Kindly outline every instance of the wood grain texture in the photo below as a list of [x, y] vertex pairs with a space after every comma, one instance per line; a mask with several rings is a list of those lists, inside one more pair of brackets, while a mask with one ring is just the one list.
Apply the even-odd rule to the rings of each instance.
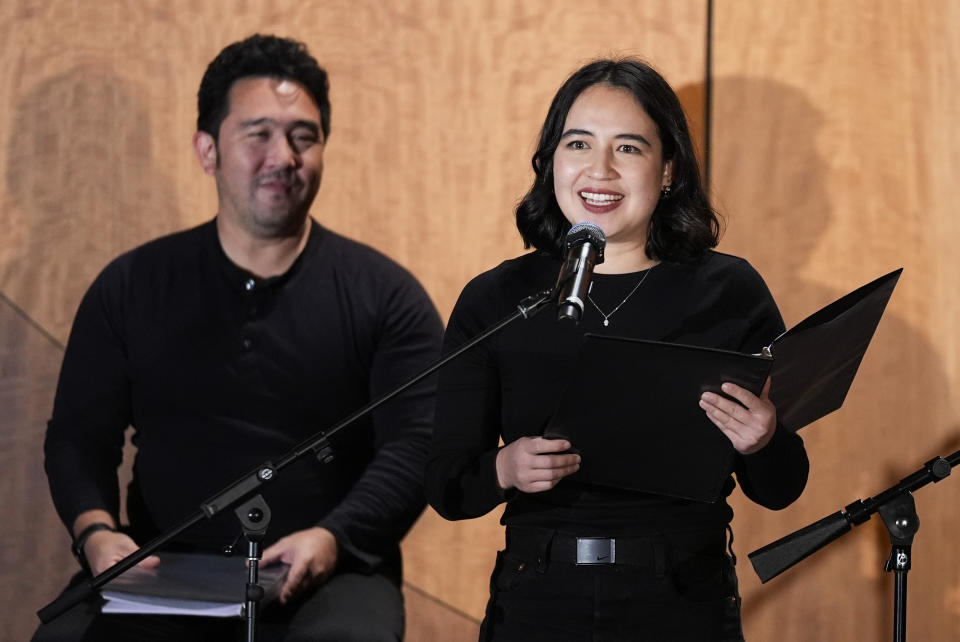
[[0, 550], [0, 601], [7, 615], [0, 631], [0, 639], [12, 642], [28, 639], [39, 622], [32, 612], [57, 595], [75, 563], [69, 549], [70, 540], [53, 510], [43, 469], [43, 438], [61, 359], [61, 348], [27, 319], [8, 299], [0, 296], [0, 467], [5, 472], [0, 478], [0, 504], [4, 517], [4, 543]]
[[[445, 319], [466, 281], [523, 249], [512, 221], [512, 209], [532, 178], [529, 161], [549, 100], [566, 75], [588, 60], [603, 55], [637, 54], [655, 64], [675, 85], [703, 82], [705, 7], [701, 0], [638, 3], [633, 0], [515, 2], [511, 0], [382, 2], [378, 0], [277, 1], [99, 0], [7, 0], [0, 4], [0, 277], [0, 293], [60, 343], [65, 343], [76, 306], [89, 283], [110, 259], [148, 239], [208, 220], [216, 211], [214, 183], [199, 170], [190, 145], [195, 123], [195, 93], [205, 67], [224, 45], [258, 31], [301, 38], [330, 73], [333, 116], [324, 183], [312, 213], [321, 223], [376, 247], [406, 265], [423, 282]], [[23, 340], [17, 325], [2, 317], [0, 352], [18, 350], [3, 373], [4, 382], [44, 376], [44, 384], [15, 388], [19, 411], [6, 413], [3, 431], [11, 440], [9, 457], [30, 460], [28, 492], [4, 492], [5, 514], [39, 514], [32, 529], [22, 531], [6, 548], [8, 591], [0, 595], [14, 622], [0, 640], [23, 640], [36, 623], [32, 612], [49, 600], [74, 569], [65, 552], [66, 535], [54, 518], [39, 461], [39, 441], [52, 400], [58, 349]], [[405, 543], [409, 640], [473, 638], [483, 608], [494, 552], [503, 542], [497, 516], [451, 525], [428, 511]], [[52, 560], [36, 593], [15, 592], [37, 568], [27, 560], [38, 557]], [[687, 107], [702, 118], [702, 93]]]
[[454, 609], [437, 597], [427, 593], [407, 582], [403, 591], [407, 618], [405, 638], [408, 642], [433, 642], [441, 640], [445, 642], [476, 642], [480, 624], [475, 618]]
[[[62, 343], [83, 290], [109, 259], [145, 240], [210, 218], [216, 207], [212, 183], [198, 171], [189, 143], [195, 119], [194, 93], [205, 66], [223, 45], [258, 30], [303, 38], [330, 72], [334, 110], [325, 181], [313, 213], [324, 223], [379, 248], [408, 266], [423, 281], [444, 317], [467, 279], [521, 250], [510, 212], [530, 180], [529, 157], [550, 96], [566, 74], [596, 54], [636, 53], [654, 62], [681, 91], [695, 122], [701, 119], [703, 2], [408, 2], [159, 2], [9, 0], [0, 4], [0, 230], [0, 291]], [[931, 457], [957, 449], [960, 370], [959, 258], [953, 247], [960, 225], [949, 204], [957, 201], [958, 133], [958, 5], [947, 0], [904, 3], [789, 1], [774, 3], [715, 3], [714, 193], [730, 224], [721, 249], [748, 257], [764, 274], [790, 323], [875, 276], [903, 264], [904, 276], [843, 410], [803, 432], [813, 463], [808, 492], [781, 514], [762, 511], [738, 499], [736, 523], [749, 640], [889, 640], [890, 579], [880, 570], [890, 545], [876, 518], [765, 586], [760, 586], [745, 561], [748, 551], [889, 485]], [[37, 452], [60, 356], [10, 306], [0, 316], [4, 450], [16, 472], [2, 490], [5, 513], [30, 518], [6, 545], [4, 605], [13, 616], [3, 639], [23, 640], [35, 622], [32, 615], [72, 571], [64, 533], [52, 515]], [[410, 639], [432, 639], [453, 621], [470, 631], [482, 609], [493, 552], [501, 543], [496, 517], [450, 525], [428, 511], [405, 544], [409, 584], [447, 605], [408, 595]], [[910, 639], [943, 640], [960, 637], [955, 478], [916, 493], [922, 520], [910, 582]]]
[[[762, 587], [746, 561], [746, 553], [859, 499], [875, 495], [938, 454], [946, 455], [960, 448], [960, 342], [955, 329], [960, 323], [960, 259], [953, 247], [960, 228], [953, 206], [960, 195], [956, 174], [960, 137], [952, 123], [960, 107], [958, 60], [960, 56], [960, 6], [953, 2], [789, 2], [716, 5], [713, 162], [714, 194], [730, 225], [722, 249], [748, 257], [766, 278], [790, 325], [842, 294], [894, 268], [904, 266], [903, 276], [842, 410], [802, 431], [811, 460], [811, 477], [803, 498], [782, 513], [765, 512], [738, 499], [735, 519], [748, 640], [890, 640], [892, 629], [893, 578], [882, 570], [891, 546], [879, 516]], [[951, 478], [915, 493], [922, 524], [914, 542], [913, 570], [909, 573], [909, 640], [947, 640], [960, 638], [960, 551], [957, 547], [959, 485]]]

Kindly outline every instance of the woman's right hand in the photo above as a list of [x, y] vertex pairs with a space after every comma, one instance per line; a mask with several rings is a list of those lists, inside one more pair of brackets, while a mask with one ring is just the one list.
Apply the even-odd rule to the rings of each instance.
[[570, 442], [563, 439], [549, 439], [542, 437], [523, 437], [507, 445], [498, 452], [496, 459], [497, 482], [502, 490], [514, 488], [527, 493], [543, 492], [552, 488], [563, 478], [577, 471], [580, 466], [581, 455], [563, 452], [571, 448]]

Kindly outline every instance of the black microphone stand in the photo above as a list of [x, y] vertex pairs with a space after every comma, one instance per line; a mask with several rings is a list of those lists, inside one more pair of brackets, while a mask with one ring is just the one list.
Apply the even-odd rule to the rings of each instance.
[[[329, 438], [435, 372], [467, 351], [520, 318], [529, 319], [543, 309], [546, 304], [555, 298], [566, 279], [561, 280], [552, 290], [545, 290], [527, 297], [519, 303], [515, 312], [490, 327], [393, 390], [384, 394], [356, 411], [325, 432], [321, 431], [303, 441], [274, 463], [267, 461], [223, 489], [201, 504], [200, 510], [166, 531], [98, 575], [80, 582], [37, 612], [41, 622], [48, 623], [126, 571], [205, 518], [209, 519], [255, 495], [262, 485], [276, 478], [280, 471], [304, 456], [312, 454], [325, 464], [334, 458]], [[253, 500], [234, 511], [242, 524], [248, 543], [248, 578], [245, 604], [249, 642], [254, 640], [257, 617], [256, 611], [263, 590], [258, 584], [258, 562], [260, 558], [260, 545], [269, 522], [269, 509], [260, 496], [256, 495]]]
[[895, 574], [894, 611], [894, 642], [906, 642], [906, 620], [907, 574], [911, 567], [911, 549], [913, 538], [920, 526], [912, 492], [931, 482], [938, 482], [950, 475], [952, 467], [960, 463], [960, 449], [945, 458], [936, 457], [925, 463], [921, 469], [876, 496], [865, 501], [858, 499], [839, 511], [759, 549], [748, 555], [756, 573], [764, 583], [866, 521], [875, 513], [879, 512], [891, 538], [891, 552], [884, 569]]
[[246, 642], [255, 642], [257, 635], [259, 605], [264, 595], [264, 591], [259, 582], [259, 565], [262, 555], [262, 542], [265, 537], [271, 517], [271, 511], [261, 495], [257, 494], [251, 499], [237, 507], [234, 512], [241, 523], [244, 537], [247, 542], [247, 582], [245, 588], [244, 612], [246, 619]]

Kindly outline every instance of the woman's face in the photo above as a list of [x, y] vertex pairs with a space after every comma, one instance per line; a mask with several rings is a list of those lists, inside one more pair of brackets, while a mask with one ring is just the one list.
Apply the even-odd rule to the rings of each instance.
[[660, 197], [661, 189], [672, 181], [672, 163], [663, 159], [661, 142], [654, 122], [631, 94], [625, 89], [597, 83], [583, 91], [574, 102], [567, 115], [562, 135], [553, 157], [554, 190], [560, 209], [571, 224], [587, 221], [599, 225], [606, 235], [609, 249], [612, 244], [620, 250], [638, 249], [644, 251], [650, 219]]

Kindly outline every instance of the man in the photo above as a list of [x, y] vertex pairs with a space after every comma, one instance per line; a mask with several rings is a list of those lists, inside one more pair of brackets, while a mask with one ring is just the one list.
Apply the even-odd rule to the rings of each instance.
[[[75, 539], [75, 553], [97, 575], [158, 534], [196, 511], [202, 501], [268, 458], [279, 455], [422, 370], [436, 358], [442, 326], [429, 298], [411, 275], [379, 253], [326, 230], [307, 215], [321, 181], [324, 148], [331, 128], [327, 76], [300, 42], [257, 35], [226, 47], [207, 68], [198, 93], [198, 130], [192, 141], [203, 170], [216, 179], [219, 209], [213, 222], [151, 242], [120, 257], [103, 271], [81, 302], [67, 348], [45, 446], [46, 467], [56, 508]], [[423, 509], [421, 474], [432, 418], [432, 385], [420, 385], [334, 437], [334, 460], [326, 465], [307, 457], [288, 467], [261, 491], [272, 512], [262, 564], [285, 562], [290, 568], [277, 603], [262, 612], [263, 639], [399, 640], [404, 630], [398, 543]], [[239, 622], [194, 618], [99, 615], [84, 639], [228, 639], [243, 628]], [[237, 538], [241, 527], [230, 510], [184, 533], [176, 546], [192, 551], [217, 551]], [[128, 498], [129, 529], [119, 532], [117, 471], [125, 427], [132, 424], [138, 451]]]

